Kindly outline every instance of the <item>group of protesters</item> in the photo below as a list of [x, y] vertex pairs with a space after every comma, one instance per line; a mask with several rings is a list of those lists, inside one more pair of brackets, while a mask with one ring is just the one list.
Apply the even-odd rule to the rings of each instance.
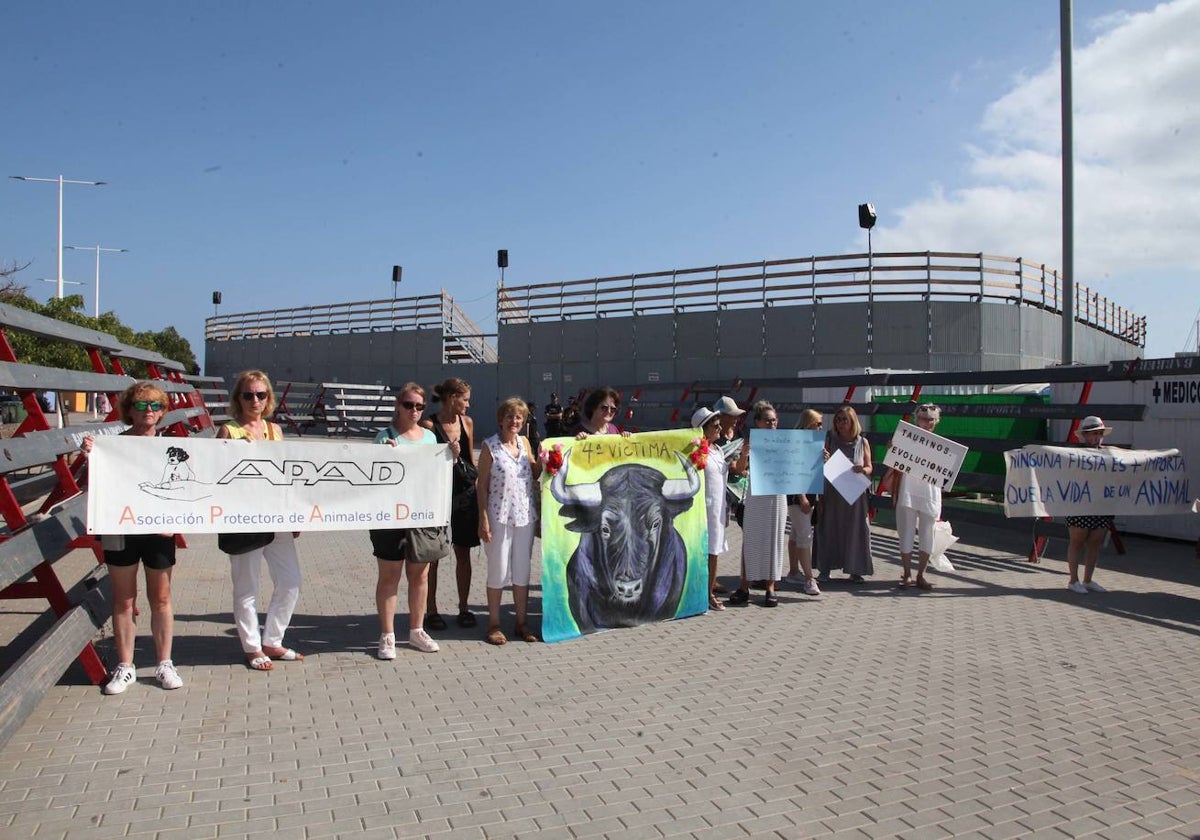
[[[448, 627], [437, 606], [438, 558], [454, 553], [458, 627], [470, 628], [479, 621], [467, 603], [472, 578], [471, 551], [482, 544], [487, 563], [487, 643], [500, 646], [510, 639], [499, 622], [502, 592], [511, 586], [515, 610], [512, 637], [525, 642], [539, 641], [527, 622], [533, 545], [537, 532], [537, 482], [550, 453], [530, 442], [532, 406], [516, 396], [498, 403], [496, 433], [486, 437], [475, 460], [475, 423], [469, 415], [471, 386], [455, 377], [435, 386], [431, 398], [420, 384], [408, 382], [399, 389], [391, 422], [375, 436], [376, 443], [394, 446], [445, 444], [453, 460], [448, 547], [442, 529], [371, 529], [370, 541], [377, 564], [376, 601], [380, 624], [377, 658], [396, 659], [395, 617], [400, 580], [408, 579], [408, 645], [417, 651], [436, 653], [440, 647], [430, 634]], [[744, 409], [726, 395], [709, 407], [698, 408], [690, 419], [707, 442], [705, 507], [708, 532], [708, 607], [714, 611], [749, 602], [751, 586], [764, 588], [763, 607], [778, 606], [777, 586], [784, 581], [815, 597], [836, 568], [852, 586], [873, 574], [867, 493], [849, 502], [826, 482], [824, 494], [790, 496], [754, 493], [749, 485], [750, 435], [736, 436]], [[301, 662], [303, 654], [283, 644], [300, 593], [301, 573], [294, 532], [279, 533], [223, 535], [218, 545], [230, 556], [234, 622], [248, 669], [270, 672], [277, 662]], [[164, 690], [184, 684], [172, 661], [171, 573], [176, 561], [174, 533], [101, 538], [113, 590], [113, 633], [118, 663], [102, 690], [117, 695], [137, 680], [133, 660], [138, 563], [143, 565], [157, 659], [155, 677]], [[899, 587], [933, 588], [926, 576], [935, 523], [941, 512], [940, 488], [908, 476], [895, 476], [888, 486], [894, 497], [902, 570]], [[217, 438], [255, 443], [282, 440], [282, 428], [270, 420], [276, 401], [269, 377], [261, 370], [239, 373], [231, 392], [230, 421], [220, 427]], [[582, 439], [592, 435], [625, 434], [613, 422], [621, 405], [618, 391], [600, 386], [578, 402], [570, 427], [555, 396], [546, 408], [547, 432]], [[853, 471], [869, 478], [876, 468], [854, 407], [838, 407], [821, 449], [825, 460], [839, 452], [851, 462]], [[153, 436], [168, 406], [167, 395], [152, 381], [132, 384], [119, 398], [118, 410], [128, 435]], [[1071, 522], [1072, 588], [1102, 590], [1090, 579], [1095, 563], [1091, 533], [1103, 523]], [[716, 580], [718, 557], [727, 550], [726, 528], [733, 517], [744, 531], [740, 585], [722, 602], [723, 587]], [[758, 401], [750, 409], [753, 429], [778, 429], [778, 413], [768, 401]], [[263, 559], [274, 587], [261, 629], [257, 602]], [[915, 424], [931, 433], [940, 419], [939, 407], [926, 403], [916, 409]], [[799, 427], [815, 431], [824, 429], [822, 414], [806, 408]], [[1080, 551], [1087, 550], [1086, 583], [1077, 584], [1076, 567]], [[730, 480], [745, 477], [748, 483], [741, 499], [728, 493]], [[911, 565], [915, 536], [921, 546], [914, 580]], [[85, 438], [82, 450], [90, 452], [93, 440]]]

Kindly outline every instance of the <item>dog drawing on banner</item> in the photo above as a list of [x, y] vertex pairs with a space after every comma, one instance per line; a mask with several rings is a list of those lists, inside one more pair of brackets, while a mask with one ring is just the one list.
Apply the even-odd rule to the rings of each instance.
[[685, 478], [667, 479], [661, 471], [639, 463], [614, 466], [593, 482], [568, 486], [569, 450], [561, 470], [554, 476], [549, 489], [560, 506], [566, 529], [582, 535], [565, 568], [570, 611], [582, 634], [617, 627], [636, 625], [673, 618], [679, 605], [687, 572], [687, 548], [674, 523], [676, 516], [692, 508], [701, 480], [687, 457], [675, 452], [685, 471]]

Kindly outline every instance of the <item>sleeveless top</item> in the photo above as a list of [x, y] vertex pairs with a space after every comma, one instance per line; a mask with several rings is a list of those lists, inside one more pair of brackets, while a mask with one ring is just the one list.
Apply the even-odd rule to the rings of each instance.
[[[463, 420], [461, 414], [458, 418], [459, 424], [460, 459], [464, 460], [468, 463], [474, 465], [473, 454]], [[450, 441], [440, 421], [433, 414], [432, 419], [433, 433], [437, 442], [448, 444]]]
[[[241, 440], [253, 440], [245, 428], [237, 421], [229, 421], [225, 425], [229, 432], [230, 439]], [[275, 437], [275, 424], [268, 421], [266, 424], [266, 436], [264, 439], [270, 441], [282, 439], [282, 437]]]
[[523, 438], [517, 437], [518, 453], [515, 457], [503, 447], [498, 434], [485, 439], [484, 444], [492, 454], [492, 465], [488, 487], [488, 514], [491, 522], [519, 527], [528, 525], [536, 521], [536, 511], [534, 507], [534, 486], [531, 461]]
[[437, 441], [435, 436], [429, 429], [423, 429], [423, 435], [421, 439], [417, 440], [411, 440], [402, 436], [395, 428], [389, 424], [389, 426], [379, 431], [375, 437], [375, 442], [380, 444], [393, 440], [399, 445], [435, 444]]

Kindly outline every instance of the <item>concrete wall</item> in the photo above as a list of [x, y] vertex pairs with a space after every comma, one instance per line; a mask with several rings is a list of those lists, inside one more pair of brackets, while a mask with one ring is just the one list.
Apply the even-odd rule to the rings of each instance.
[[[436, 330], [326, 335], [207, 343], [205, 373], [228, 377], [247, 367], [260, 367], [276, 379], [397, 385], [411, 379], [428, 386], [454, 375], [468, 380], [473, 386], [473, 413], [484, 419], [498, 398], [519, 395], [543, 405], [553, 391], [565, 396], [603, 383], [624, 386], [640, 383], [792, 376], [811, 370], [871, 368], [962, 371], [1044, 367], [1059, 362], [1061, 339], [1060, 316], [1032, 307], [1012, 304], [914, 300], [877, 302], [824, 303], [504, 325], [498, 330], [498, 364], [442, 364], [442, 335]], [[1142, 349], [1081, 324], [1076, 329], [1076, 362], [1087, 364], [1137, 357]]]

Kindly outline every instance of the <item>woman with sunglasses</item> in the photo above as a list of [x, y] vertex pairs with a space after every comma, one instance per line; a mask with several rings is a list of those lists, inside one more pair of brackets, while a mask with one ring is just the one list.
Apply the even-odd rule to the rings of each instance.
[[[273, 661], [302, 661], [303, 655], [283, 645], [283, 638], [290, 622], [301, 591], [301, 572], [295, 545], [296, 534], [289, 532], [275, 532], [269, 544], [237, 554], [230, 554], [234, 621], [249, 669], [260, 671], [273, 670]], [[281, 441], [283, 437], [280, 426], [268, 420], [275, 408], [275, 399], [269, 378], [263, 371], [252, 370], [239, 373], [233, 389], [230, 410], [234, 419], [222, 426], [217, 435], [218, 439], [241, 440], [250, 443], [262, 441]], [[257, 600], [261, 577], [261, 564], [264, 558], [273, 584], [273, 591], [267, 610], [265, 623], [260, 634]]]
[[[788, 518], [790, 525], [791, 535], [788, 546], [789, 571], [784, 580], [791, 584], [799, 585], [805, 594], [813, 596], [822, 594], [812, 572], [813, 537], [814, 533], [813, 512], [817, 499], [815, 495], [798, 494], [788, 497]], [[823, 424], [823, 415], [811, 408], [802, 410], [799, 429], [819, 431]]]
[[[477, 467], [474, 461], [473, 420], [466, 414], [470, 406], [471, 389], [467, 381], [451, 377], [433, 388], [435, 402], [441, 403], [438, 411], [420, 423], [433, 433], [437, 442], [448, 444], [455, 459], [453, 472], [450, 532], [456, 563], [456, 578], [458, 597], [458, 613], [456, 621], [460, 628], [474, 627], [477, 621], [468, 604], [472, 576], [471, 550], [479, 545], [479, 507], [476, 492]], [[437, 608], [438, 560], [430, 564], [426, 626], [433, 631], [445, 630], [447, 625]]]
[[[377, 655], [380, 660], [395, 660], [396, 652], [394, 622], [401, 576], [406, 572], [408, 583], [409, 631], [408, 644], [416, 650], [431, 653], [438, 652], [439, 646], [423, 628], [428, 592], [430, 563], [417, 561], [407, 551], [407, 529], [371, 529], [369, 533], [378, 570], [375, 594], [381, 629]], [[397, 397], [391, 424], [376, 435], [375, 442], [396, 446], [419, 445], [436, 445], [437, 439], [433, 433], [419, 424], [426, 405], [424, 388], [410, 381], [402, 387]]]
[[[105, 695], [122, 694], [136, 679], [133, 657], [136, 632], [134, 612], [137, 595], [137, 569], [139, 561], [143, 567], [151, 613], [151, 631], [158, 661], [154, 677], [165, 690], [178, 689], [184, 684], [172, 662], [173, 614], [171, 599], [171, 578], [176, 559], [175, 534], [164, 534], [104, 536], [101, 540], [113, 594], [113, 634], [118, 664], [102, 690]], [[143, 381], [132, 385], [121, 394], [118, 403], [120, 420], [130, 426], [122, 435], [154, 436], [168, 404], [166, 394], [153, 382]], [[86, 455], [92, 450], [93, 438], [84, 437], [82, 448]]]
[[[755, 495], [751, 482], [747, 487], [744, 503], [743, 524], [743, 565], [741, 586], [728, 598], [731, 604], [746, 604], [749, 600], [749, 580], [763, 580], [765, 584], [764, 607], [777, 607], [776, 583], [782, 576], [783, 564], [787, 549], [786, 525], [787, 519], [786, 494]], [[755, 428], [766, 430], [778, 429], [779, 420], [775, 407], [765, 399], [754, 403], [752, 411]], [[749, 475], [750, 440], [748, 435], [733, 469], [738, 474]]]
[[[869, 494], [864, 493], [852, 504], [848, 503], [836, 489], [826, 480], [816, 527], [816, 541], [819, 570], [818, 582], [828, 582], [833, 565], [840, 565], [852, 584], [863, 584], [864, 576], [873, 575], [869, 521]], [[832, 430], [826, 434], [824, 447], [826, 459], [839, 451], [852, 463], [854, 472], [870, 477], [873, 469], [870, 446], [865, 439], [857, 413], [851, 406], [843, 405], [835, 412]]]
[[[941, 514], [942, 504], [942, 492], [940, 487], [914, 477], [897, 473], [894, 494], [895, 519], [901, 557], [902, 571], [899, 588], [907, 588], [910, 582], [912, 553], [914, 548], [914, 535], [920, 548], [915, 584], [918, 589], [931, 590], [934, 586], [925, 577], [933, 541], [935, 524]], [[933, 432], [941, 417], [940, 408], [932, 404], [923, 404], [918, 407], [914, 415], [914, 424], [925, 431]]]
[[567, 432], [580, 440], [592, 435], [623, 434], [613, 421], [621, 405], [620, 395], [616, 390], [608, 386], [602, 386], [589, 393], [583, 404], [577, 423]]

